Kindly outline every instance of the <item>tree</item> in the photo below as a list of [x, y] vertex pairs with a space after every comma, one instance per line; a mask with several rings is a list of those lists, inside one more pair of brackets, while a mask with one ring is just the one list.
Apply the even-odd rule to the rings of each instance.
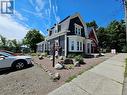
[[1, 40], [0, 44], [0, 48], [3, 49], [7, 49], [7, 39], [1, 35], [0, 36], [0, 42]]
[[13, 40], [11, 40], [11, 41], [13, 45], [14, 50], [13, 48], [14, 52], [20, 52], [21, 47], [22, 43], [23, 42], [18, 41], [15, 39]]
[[96, 30], [98, 27], [98, 25], [97, 25], [95, 20], [94, 20], [91, 22], [86, 23], [87, 27], [92, 27]]
[[20, 50], [21, 42], [19, 42], [15, 39], [13, 40], [9, 40], [4, 37], [1, 35], [0, 36], [0, 49], [5, 50], [11, 51], [14, 52], [20, 52]]
[[99, 46], [100, 48], [104, 48], [105, 49], [110, 47], [108, 47], [109, 43], [109, 35], [105, 28], [101, 27], [97, 30], [97, 37], [99, 42]]
[[116, 49], [118, 53], [119, 52], [122, 52], [120, 51], [125, 50], [126, 44], [125, 46], [126, 42], [126, 37], [125, 26], [125, 22], [123, 20], [119, 21], [114, 20], [114, 21], [111, 22], [106, 28], [102, 27], [98, 28], [96, 31], [99, 42], [99, 44], [100, 48], [104, 48], [108, 50], [111, 49]]
[[32, 51], [36, 52], [36, 44], [44, 40], [44, 36], [42, 35], [41, 34], [38, 30], [32, 29], [34, 30], [29, 30], [25, 37], [24, 36], [23, 43], [29, 46]]
[[115, 48], [119, 53], [121, 51], [126, 42], [126, 37], [125, 26], [125, 22], [123, 20], [119, 21], [113, 20], [115, 21], [113, 21], [108, 25], [107, 30], [109, 34], [109, 38], [110, 46], [109, 44], [110, 48]]

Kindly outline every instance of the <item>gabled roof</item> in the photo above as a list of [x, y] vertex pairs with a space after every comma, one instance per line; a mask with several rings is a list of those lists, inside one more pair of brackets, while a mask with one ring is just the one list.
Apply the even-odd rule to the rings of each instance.
[[87, 30], [89, 38], [91, 39], [90, 36], [91, 33], [93, 33], [95, 38], [94, 41], [95, 39], [98, 45], [98, 40], [97, 36], [93, 27], [87, 27]]
[[[68, 19], [69, 19], [70, 16], [67, 16], [66, 18], [62, 20], [58, 23], [56, 24], [61, 24], [62, 23]], [[51, 29], [55, 28], [56, 23], [55, 25], [54, 23], [53, 27], [49, 28]], [[48, 30], [48, 29], [47, 28], [47, 30]]]
[[[58, 23], [57, 24], [61, 24], [65, 22], [66, 20], [76, 18], [74, 17], [79, 17], [79, 18], [81, 21], [84, 27], [86, 26], [84, 22], [79, 13], [75, 13], [74, 15], [68, 16], [64, 19]], [[55, 24], [52, 26], [54, 27], [48, 28], [51, 29], [55, 28], [56, 24]], [[47, 30], [48, 30], [48, 29], [47, 29]]]
[[93, 32], [93, 28], [91, 27], [87, 27], [88, 35], [92, 32]]
[[71, 16], [67, 16], [66, 18], [59, 22], [59, 24], [63, 22], [69, 18]]

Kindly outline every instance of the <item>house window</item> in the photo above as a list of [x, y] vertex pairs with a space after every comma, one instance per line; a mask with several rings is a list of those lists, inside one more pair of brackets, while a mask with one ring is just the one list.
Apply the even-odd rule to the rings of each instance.
[[80, 50], [82, 50], [82, 42], [80, 42]]
[[77, 34], [80, 35], [81, 35], [81, 29], [79, 27], [78, 30]]
[[75, 29], [75, 34], [77, 34], [77, 26]]
[[77, 42], [77, 50], [79, 50], [79, 42]]
[[79, 25], [75, 24], [75, 34], [77, 35], [81, 35], [81, 31], [82, 27]]
[[50, 42], [48, 42], [48, 46], [47, 47], [49, 51], [50, 49]]
[[52, 31], [50, 29], [49, 31], [49, 36], [53, 35], [52, 34]]
[[72, 41], [71, 44], [71, 50], [74, 50], [74, 41]]
[[58, 32], [62, 31], [61, 30], [61, 25], [58, 25]]

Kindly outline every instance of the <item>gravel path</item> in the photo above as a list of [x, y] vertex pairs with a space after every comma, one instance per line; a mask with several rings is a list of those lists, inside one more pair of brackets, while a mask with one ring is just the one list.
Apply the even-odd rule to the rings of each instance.
[[34, 66], [33, 67], [18, 71], [12, 72], [8, 74], [4, 74], [0, 75], [0, 95], [45, 95], [56, 88], [57, 88], [57, 83], [53, 82], [50, 80], [48, 75], [38, 67], [36, 65]]

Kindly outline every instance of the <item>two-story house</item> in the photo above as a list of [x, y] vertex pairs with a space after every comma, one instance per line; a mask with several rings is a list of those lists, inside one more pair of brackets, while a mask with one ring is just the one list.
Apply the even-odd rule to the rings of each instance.
[[76, 53], [87, 54], [91, 54], [91, 52], [93, 52], [97, 49], [98, 41], [96, 34], [93, 28], [87, 28], [86, 25], [82, 19], [80, 15], [80, 14], [77, 13], [71, 16], [66, 17], [65, 19], [58, 23], [53, 26], [52, 28], [48, 29], [47, 28], [48, 34], [48, 36], [44, 39], [46, 40], [37, 44], [37, 51], [40, 52], [45, 52], [45, 51], [52, 55], [53, 51], [53, 44], [55, 44], [55, 49], [58, 51], [59, 55], [66, 56], [71, 53]]

